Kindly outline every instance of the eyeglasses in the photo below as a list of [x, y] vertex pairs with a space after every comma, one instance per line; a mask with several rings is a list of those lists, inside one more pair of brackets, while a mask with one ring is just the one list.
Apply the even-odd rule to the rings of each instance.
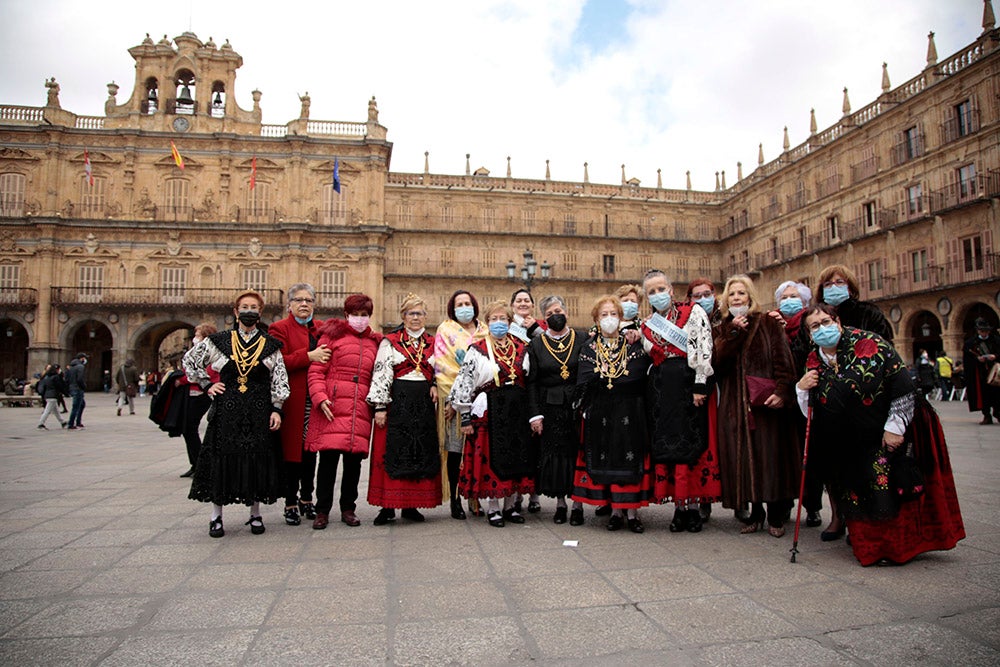
[[830, 325], [834, 323], [834, 320], [828, 317], [825, 318], [808, 326], [809, 331], [813, 332], [817, 331], [821, 327]]
[[290, 299], [290, 302], [295, 303], [306, 303], [311, 304], [315, 303], [315, 299], [306, 297], [301, 297], [295, 298]]
[[847, 285], [847, 281], [838, 278], [838, 279], [833, 280], [822, 283], [822, 287], [842, 286]]
[[404, 317], [422, 317], [427, 314], [423, 311], [408, 311], [404, 313]]

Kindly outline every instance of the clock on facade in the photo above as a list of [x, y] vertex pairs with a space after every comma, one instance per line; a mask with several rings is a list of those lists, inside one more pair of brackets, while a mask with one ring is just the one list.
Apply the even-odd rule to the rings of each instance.
[[178, 132], [186, 132], [190, 127], [190, 121], [186, 118], [182, 116], [178, 116], [174, 118], [172, 123], [173, 129]]

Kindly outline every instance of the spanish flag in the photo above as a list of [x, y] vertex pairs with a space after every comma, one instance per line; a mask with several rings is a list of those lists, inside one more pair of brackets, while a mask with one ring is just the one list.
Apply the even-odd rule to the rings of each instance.
[[256, 162], [256, 156], [252, 157], [251, 170], [249, 185], [249, 187], [252, 191], [255, 187], [256, 181], [256, 173], [257, 169]]
[[184, 162], [182, 157], [178, 151], [172, 139], [170, 143], [171, 149], [171, 153], [177, 167], [183, 170], [185, 167]]

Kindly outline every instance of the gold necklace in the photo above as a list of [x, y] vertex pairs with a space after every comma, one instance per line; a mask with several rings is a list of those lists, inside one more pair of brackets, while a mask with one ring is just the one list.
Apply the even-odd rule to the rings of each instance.
[[238, 332], [234, 329], [231, 334], [232, 354], [230, 358], [234, 361], [237, 369], [237, 381], [239, 385], [238, 390], [241, 394], [247, 392], [247, 375], [257, 364], [265, 345], [265, 340], [262, 334], [255, 343], [248, 346], [243, 344]]
[[[422, 336], [414, 338], [404, 331], [404, 337], [401, 341], [405, 354], [418, 371], [424, 358], [424, 351], [426, 346]], [[415, 351], [411, 353], [411, 347]]]
[[[549, 338], [548, 334], [542, 335], [542, 342], [549, 354], [561, 365], [560, 376], [563, 380], [568, 380], [570, 376], [568, 368], [568, 362], [573, 350], [573, 345], [575, 341], [575, 330], [570, 329], [570, 332], [568, 349], [564, 359], [559, 357], [556, 352], [551, 346], [549, 342]], [[561, 339], [557, 348], [558, 351], [562, 351], [566, 348]]]
[[503, 345], [501, 345], [501, 341], [497, 341], [494, 345], [497, 360], [505, 362], [509, 370], [509, 379], [507, 384], [513, 384], [517, 377], [517, 369], [515, 368], [516, 348], [509, 338], [505, 337], [503, 340]]
[[599, 376], [608, 379], [607, 388], [612, 390], [613, 386], [612, 380], [624, 376], [628, 376], [627, 361], [628, 346], [622, 342], [620, 337], [615, 340], [620, 343], [614, 351], [611, 346], [605, 344], [603, 337], [599, 335], [596, 347]]

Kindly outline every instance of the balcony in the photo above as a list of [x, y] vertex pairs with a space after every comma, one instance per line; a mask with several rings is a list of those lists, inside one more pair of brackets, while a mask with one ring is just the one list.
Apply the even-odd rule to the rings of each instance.
[[38, 290], [31, 288], [18, 288], [4, 287], [0, 289], [0, 306], [16, 306], [26, 308], [34, 308], [38, 302]]
[[898, 166], [923, 155], [925, 151], [925, 139], [923, 134], [918, 134], [909, 139], [905, 139], [894, 145], [891, 150], [892, 167]]
[[889, 277], [900, 293], [911, 293], [983, 282], [1000, 278], [1000, 254], [993, 253], [975, 257], [963, 258], [943, 263], [929, 265], [923, 270], [915, 271], [911, 268]]
[[856, 184], [875, 175], [878, 171], [879, 163], [878, 156], [871, 156], [851, 166], [851, 170], [852, 184]]
[[786, 196], [787, 211], [791, 212], [802, 208], [809, 203], [809, 194], [808, 190], [797, 190], [794, 194]]
[[744, 211], [737, 215], [732, 217], [720, 228], [719, 233], [720, 239], [727, 238], [736, 234], [749, 228], [750, 227], [748, 212]]
[[980, 127], [980, 122], [978, 110], [974, 109], [968, 109], [963, 112], [959, 112], [956, 108], [955, 114], [941, 125], [942, 139], [942, 143], [950, 143], [979, 131]]
[[840, 179], [839, 174], [833, 174], [825, 178], [816, 181], [817, 198], [822, 198], [834, 194], [838, 192], [840, 188]]
[[768, 222], [775, 219], [781, 215], [782, 213], [780, 202], [776, 201], [773, 201], [769, 204], [761, 208], [760, 214], [762, 222]]
[[[76, 287], [52, 286], [51, 291], [52, 306], [69, 309], [79, 309], [84, 308], [92, 310], [96, 307], [126, 311], [136, 311], [158, 309], [174, 311], [182, 309], [231, 309], [238, 289], [209, 289], [162, 287], [141, 288], [137, 287], [102, 287], [98, 286]], [[281, 313], [286, 309], [282, 289], [265, 289], [260, 291], [266, 302], [265, 314]]]

